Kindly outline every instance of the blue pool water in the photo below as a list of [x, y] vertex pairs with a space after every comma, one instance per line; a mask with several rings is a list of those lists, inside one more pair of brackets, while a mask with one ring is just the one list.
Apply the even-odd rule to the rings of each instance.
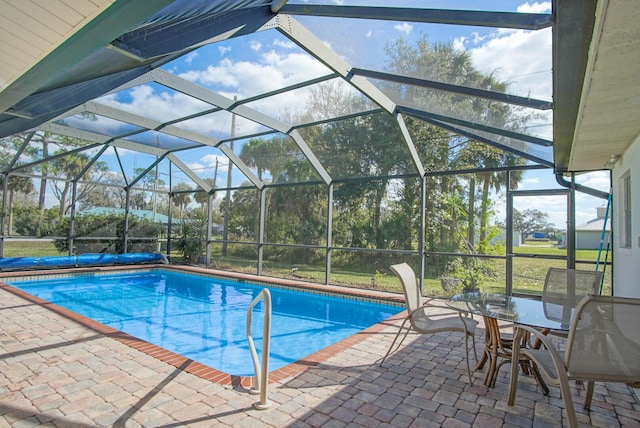
[[[214, 277], [160, 270], [149, 271], [60, 277], [42, 280], [17, 279], [7, 282], [17, 288], [121, 331], [232, 375], [254, 375], [246, 334], [247, 307], [265, 286], [226, 280]], [[294, 362], [400, 312], [402, 307], [271, 286], [267, 286], [272, 298], [271, 354], [269, 361], [270, 371]], [[263, 301], [254, 308], [252, 331], [259, 353], [262, 346]]]

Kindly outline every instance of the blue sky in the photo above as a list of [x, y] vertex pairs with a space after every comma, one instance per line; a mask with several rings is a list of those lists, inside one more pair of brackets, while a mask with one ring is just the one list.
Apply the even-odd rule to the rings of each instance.
[[[410, 43], [425, 35], [430, 42], [452, 43], [456, 48], [469, 50], [476, 68], [493, 73], [501, 80], [509, 82], [509, 93], [551, 101], [551, 30], [528, 31], [488, 28], [365, 20], [329, 20], [325, 18], [295, 17], [318, 38], [353, 66], [383, 71], [386, 65], [385, 46], [401, 37]], [[192, 82], [213, 90], [226, 97], [242, 99], [329, 73], [328, 69], [274, 29], [205, 46], [166, 65], [165, 69]], [[141, 86], [102, 98], [99, 102], [136, 113], [143, 113], [163, 122], [183, 114], [201, 111], [207, 106], [195, 99], [155, 84]], [[396, 1], [397, 6], [460, 9], [478, 9], [515, 12], [550, 13], [551, 2], [499, 1], [429, 1]], [[260, 102], [252, 103], [250, 107], [267, 114], [282, 118], [304, 109], [307, 90], [300, 90]], [[207, 153], [200, 151], [183, 157], [184, 162], [204, 177], [212, 178], [214, 166], [218, 164], [218, 181], [226, 177], [227, 160], [220, 152]], [[221, 113], [195, 119], [180, 125], [216, 138], [226, 138], [231, 127], [230, 115]], [[528, 173], [521, 185], [522, 189], [558, 187], [551, 174]], [[577, 179], [602, 190], [608, 190], [608, 173], [597, 173]], [[260, 131], [261, 127], [250, 121], [236, 118], [236, 136]], [[531, 124], [538, 135], [551, 139], [550, 112], [549, 116]], [[583, 209], [579, 203], [579, 222], [590, 219], [601, 201], [587, 200]], [[340, 4], [387, 5], [387, 1], [348, 2], [336, 1]], [[563, 216], [550, 214], [553, 223], [564, 223]], [[244, 176], [235, 172], [234, 185], [244, 181]], [[539, 205], [541, 201], [531, 200], [531, 206]], [[236, 143], [235, 149], [238, 154], [242, 143]], [[139, 159], [133, 163], [141, 164], [143, 159]], [[549, 206], [546, 198], [542, 206]]]

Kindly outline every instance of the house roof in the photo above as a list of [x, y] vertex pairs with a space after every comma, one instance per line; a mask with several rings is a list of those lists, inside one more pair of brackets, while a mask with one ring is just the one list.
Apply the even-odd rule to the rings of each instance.
[[[152, 220], [158, 223], [167, 224], [169, 223], [169, 216], [159, 213], [155, 213], [150, 210], [145, 210], [133, 209], [129, 210], [130, 214], [141, 219]], [[96, 207], [78, 212], [78, 215], [104, 215], [109, 214], [124, 215], [126, 210], [120, 208], [102, 207]], [[179, 223], [179, 219], [173, 218], [172, 223]]]
[[605, 224], [605, 218], [607, 219], [606, 224], [606, 231], [611, 231], [611, 216], [609, 210], [609, 206], [606, 204], [596, 208], [596, 218], [590, 220], [582, 224], [576, 226], [576, 231], [596, 231], [601, 233]]
[[[585, 223], [576, 226], [576, 231], [587, 231], [602, 232], [605, 221], [605, 218], [596, 218], [598, 219], [593, 219]], [[611, 228], [610, 226], [610, 222], [607, 222], [605, 231], [610, 232]]]

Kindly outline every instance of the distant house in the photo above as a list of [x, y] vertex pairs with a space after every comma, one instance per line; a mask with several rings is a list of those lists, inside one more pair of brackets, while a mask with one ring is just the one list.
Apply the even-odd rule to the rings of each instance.
[[[576, 226], [576, 249], [599, 249], [601, 240], [603, 243], [603, 250], [606, 250], [607, 243], [609, 242], [611, 231], [610, 215], [607, 222], [605, 218], [606, 212], [606, 206], [597, 207], [597, 217], [583, 224]], [[603, 227], [605, 227], [605, 220], [606, 224], [604, 239], [603, 239]]]
[[[137, 218], [151, 220], [164, 225], [168, 225], [169, 221], [169, 216], [159, 213], [154, 213], [150, 210], [143, 210], [133, 209], [129, 211], [130, 215], [137, 217]], [[78, 215], [107, 215], [111, 214], [120, 215], [125, 215], [125, 209], [120, 208], [102, 207], [96, 207], [78, 212]], [[179, 219], [173, 217], [172, 224], [179, 224]]]

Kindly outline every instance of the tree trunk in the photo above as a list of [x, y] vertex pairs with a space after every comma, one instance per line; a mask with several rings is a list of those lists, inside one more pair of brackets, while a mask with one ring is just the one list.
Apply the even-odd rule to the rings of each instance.
[[62, 191], [60, 195], [60, 201], [59, 199], [60, 204], [59, 211], [61, 218], [65, 215], [67, 206], [66, 208], [67, 195], [70, 187], [69, 182], [65, 181], [65, 183]]
[[491, 178], [491, 174], [486, 174], [483, 180], [482, 199], [481, 207], [480, 220], [480, 234], [479, 239], [480, 243], [484, 243], [486, 239], [487, 234], [488, 212], [488, 208], [489, 204], [488, 200], [489, 194], [489, 190]]
[[[46, 195], [47, 179], [46, 169], [43, 168], [42, 179], [41, 177], [39, 193], [38, 208], [41, 212], [45, 210], [45, 199]], [[43, 149], [43, 158], [48, 158], [48, 144], [45, 137], [43, 137], [43, 143], [42, 141]]]
[[[441, 246], [445, 248], [449, 242], [455, 242], [456, 238], [455, 239], [457, 220], [457, 215], [454, 211], [449, 227], [442, 227], [440, 230], [440, 235], [439, 237]], [[453, 185], [447, 176], [443, 176], [440, 178], [440, 182], [441, 190], [442, 194], [448, 194], [453, 191], [450, 187]]]
[[467, 240], [471, 245], [475, 245], [475, 191], [476, 181], [475, 177], [472, 177], [469, 182], [469, 196], [467, 212], [468, 223], [467, 236]]
[[13, 209], [14, 191], [10, 189], [9, 194], [9, 201], [8, 206], [9, 210], [8, 215], [8, 220], [7, 235], [10, 236], [12, 232], [13, 220]]
[[381, 220], [381, 205], [384, 194], [386, 187], [386, 181], [381, 182], [381, 188], [378, 188], [375, 193], [374, 207], [374, 211], [372, 221], [372, 227], [374, 234], [377, 248], [382, 248], [382, 238], [379, 232], [379, 228]]

